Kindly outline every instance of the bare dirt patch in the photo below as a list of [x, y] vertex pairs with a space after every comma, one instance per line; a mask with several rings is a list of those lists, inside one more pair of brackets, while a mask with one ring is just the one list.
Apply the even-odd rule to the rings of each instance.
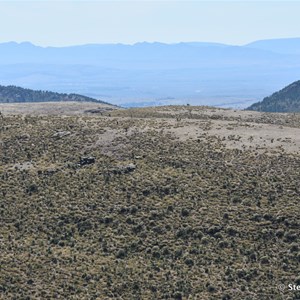
[[99, 111], [107, 109], [116, 109], [116, 107], [111, 105], [91, 102], [43, 102], [41, 103], [0, 103], [0, 110], [4, 115], [13, 114], [50, 115], [76, 115], [85, 113], [91, 114], [95, 114], [91, 111]]

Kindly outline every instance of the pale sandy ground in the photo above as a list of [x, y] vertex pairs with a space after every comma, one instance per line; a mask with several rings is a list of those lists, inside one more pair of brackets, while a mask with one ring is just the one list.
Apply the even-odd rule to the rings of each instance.
[[188, 124], [185, 123], [182, 127], [173, 127], [167, 130], [173, 133], [182, 140], [193, 139], [205, 139], [210, 136], [218, 136], [228, 148], [235, 149], [248, 150], [250, 149], [255, 150], [261, 153], [267, 150], [273, 153], [278, 153], [283, 151], [289, 153], [300, 153], [300, 129], [280, 126], [276, 125], [249, 123], [251, 122], [232, 122], [226, 121], [214, 120], [210, 122], [207, 122], [204, 127], [202, 122], [193, 121]]
[[125, 133], [124, 131], [107, 128], [104, 134], [99, 135], [99, 139], [95, 145], [96, 147], [101, 146], [105, 154], [110, 154], [117, 152], [118, 148], [123, 147], [117, 141], [119, 137], [126, 137], [130, 140], [130, 136], [136, 132], [157, 131], [163, 134], [170, 134], [180, 141], [197, 140], [203, 141], [217, 137], [222, 144], [231, 149], [252, 150], [258, 153], [278, 154], [285, 153], [300, 155], [300, 128], [294, 128], [278, 125], [244, 122], [239, 121], [237, 122], [217, 120], [208, 121], [194, 120], [182, 120], [179, 122], [173, 119], [161, 119], [151, 120], [151, 125], [147, 127], [147, 121], [142, 119], [139, 127], [134, 125]]
[[[122, 147], [118, 141], [118, 137], [129, 137], [135, 132], [142, 132], [154, 130], [164, 133], [172, 134], [175, 138], [182, 141], [193, 140], [203, 140], [218, 137], [222, 144], [231, 149], [252, 150], [261, 153], [278, 154], [283, 152], [300, 155], [300, 114], [273, 114], [247, 111], [202, 107], [171, 107], [164, 107], [150, 108], [150, 110], [162, 114], [183, 115], [190, 114], [201, 118], [188, 118], [182, 117], [178, 119], [174, 118], [141, 118], [139, 122], [132, 126], [126, 131], [106, 128], [105, 133], [99, 135], [99, 139], [95, 146], [102, 145], [104, 151], [108, 154], [116, 152], [118, 148]], [[78, 115], [82, 114], [104, 118], [112, 118], [125, 120], [132, 119], [124, 114], [124, 117], [104, 117], [99, 114], [87, 114], [83, 112], [90, 109], [106, 108], [110, 109], [111, 106], [94, 103], [64, 102], [58, 103], [36, 103], [0, 104], [0, 110], [4, 115], [15, 114], [23, 114], [46, 115], [50, 114], [67, 115]]]
[[58, 115], [76, 115], [84, 113], [84, 111], [92, 109], [98, 109], [111, 108], [116, 109], [116, 107], [110, 105], [98, 103], [90, 102], [43, 102], [41, 103], [0, 103], [0, 110], [4, 115], [13, 114], [20, 114], [43, 115], [49, 115], [53, 114]]
[[[165, 126], [167, 131], [175, 134], [180, 140], [195, 139], [204, 139], [215, 136], [219, 137], [224, 145], [231, 149], [254, 150], [260, 153], [267, 152], [270, 154], [277, 154], [283, 152], [296, 154], [300, 154], [300, 113], [293, 113], [289, 114], [283, 113], [269, 113], [218, 108], [204, 107], [170, 107], [157, 107], [156, 112], [163, 114], [182, 115], [190, 115], [192, 119], [179, 118], [177, 121], [165, 119], [167, 123], [173, 124], [170, 126]], [[201, 116], [204, 120], [193, 119], [193, 116]]]

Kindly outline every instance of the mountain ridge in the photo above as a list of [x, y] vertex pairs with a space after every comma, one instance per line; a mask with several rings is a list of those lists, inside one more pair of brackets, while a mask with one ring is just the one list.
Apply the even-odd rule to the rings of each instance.
[[299, 55], [300, 53], [300, 38], [297, 37], [295, 38], [271, 39], [255, 41], [245, 45], [243, 46], [249, 48], [254, 48], [262, 50], [271, 51], [275, 53], [287, 54], [290, 55], [294, 54], [295, 55]]
[[267, 112], [300, 112], [300, 80], [299, 80], [292, 83], [280, 90], [274, 93], [270, 96], [266, 97], [261, 101], [253, 104], [246, 110], [251, 110]]
[[109, 103], [86, 96], [73, 93], [59, 93], [50, 91], [34, 90], [20, 87], [12, 85], [6, 86], [0, 85], [0, 103], [15, 103], [38, 102], [54, 102], [58, 101], [59, 102], [71, 101], [82, 102], [93, 102], [105, 104], [109, 104]]

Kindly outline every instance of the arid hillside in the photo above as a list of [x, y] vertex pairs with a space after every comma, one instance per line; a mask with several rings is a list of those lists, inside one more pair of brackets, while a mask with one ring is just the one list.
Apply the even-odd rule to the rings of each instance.
[[299, 263], [300, 259], [299, 237], [300, 215], [300, 114], [273, 114], [248, 111], [236, 111], [205, 107], [177, 106], [122, 110], [118, 109], [106, 111], [96, 107], [63, 110], [58, 110], [44, 103], [43, 111], [22, 106], [0, 105], [0, 170], [1, 182], [0, 207], [0, 299], [202, 299], [300, 299], [300, 292], [289, 288], [289, 284], [300, 285]]

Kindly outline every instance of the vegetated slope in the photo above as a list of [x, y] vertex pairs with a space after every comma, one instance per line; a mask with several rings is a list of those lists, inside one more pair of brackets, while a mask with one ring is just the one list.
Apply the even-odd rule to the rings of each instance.
[[[197, 111], [190, 106], [188, 113], [166, 114], [160, 117], [149, 109], [116, 111], [110, 112], [112, 117], [70, 116], [4, 116], [1, 120], [0, 174], [1, 178], [0, 223], [1, 251], [0, 294], [3, 299], [24, 299], [28, 298], [57, 299], [266, 299], [299, 298], [299, 291], [278, 290], [277, 285], [300, 284], [299, 271], [299, 189], [300, 163], [299, 154], [290, 155], [280, 148], [275, 155], [269, 151], [229, 149], [224, 146], [222, 137], [209, 135], [212, 122], [223, 122], [222, 118], [215, 120], [214, 115], [193, 119]], [[199, 131], [195, 138], [181, 141], [172, 131], [194, 124]], [[240, 118], [231, 116], [231, 139], [237, 142], [234, 129]], [[299, 128], [299, 116], [291, 116], [295, 128]], [[240, 124], [247, 130], [255, 121]]]
[[255, 103], [246, 109], [251, 110], [267, 112], [300, 112], [300, 81], [296, 81], [279, 91], [275, 93], [270, 96], [265, 98], [260, 102]]
[[98, 100], [85, 96], [77, 94], [72, 94], [60, 93], [48, 91], [33, 90], [15, 86], [0, 86], [0, 103], [4, 103], [27, 102], [44, 102], [67, 101], [91, 102], [108, 103]]

